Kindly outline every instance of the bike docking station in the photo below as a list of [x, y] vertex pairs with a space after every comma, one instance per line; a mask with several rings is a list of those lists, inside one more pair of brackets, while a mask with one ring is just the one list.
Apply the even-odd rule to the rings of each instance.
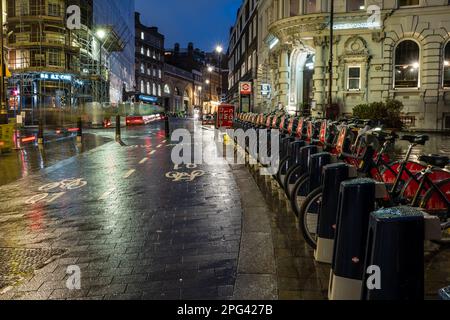
[[336, 231], [333, 255], [332, 268], [330, 274], [329, 293], [329, 300], [360, 300], [363, 287], [363, 281], [365, 272], [364, 265], [369, 226], [370, 215], [375, 209], [375, 205], [376, 199], [384, 199], [388, 193], [385, 184], [377, 182], [371, 179], [364, 178], [345, 181], [341, 183], [336, 226]]
[[[375, 210], [376, 199], [385, 199], [387, 195], [386, 185], [370, 179], [355, 179], [342, 182], [339, 197], [332, 265], [330, 275], [329, 300], [424, 300], [424, 240], [441, 240], [441, 228], [439, 218], [428, 214], [417, 208], [405, 207], [398, 207]], [[316, 255], [325, 254], [325, 249], [318, 247]], [[370, 283], [375, 274], [375, 280], [378, 272], [379, 283]], [[329, 226], [332, 222], [328, 220], [328, 236], [332, 237]], [[344, 179], [345, 175], [343, 167], [339, 178]], [[329, 190], [324, 190], [325, 196]], [[318, 235], [323, 237], [324, 233]]]
[[333, 256], [335, 233], [336, 221], [337, 219], [336, 208], [338, 208], [339, 198], [339, 194], [335, 191], [340, 189], [341, 183], [345, 181], [357, 178], [357, 168], [353, 166], [343, 163], [336, 163], [328, 165], [323, 168], [323, 177], [322, 175], [323, 187], [322, 206], [319, 211], [318, 222], [317, 247], [314, 253], [315, 260], [320, 263], [332, 264]]
[[[423, 213], [418, 209], [407, 207], [398, 207], [396, 208], [382, 209], [371, 214], [370, 218], [365, 267], [376, 266], [380, 272], [380, 283], [378, 288], [369, 288], [363, 285], [361, 300], [424, 300], [424, 244], [425, 236], [424, 232], [425, 224]], [[369, 274], [365, 273], [364, 283], [368, 282]]]

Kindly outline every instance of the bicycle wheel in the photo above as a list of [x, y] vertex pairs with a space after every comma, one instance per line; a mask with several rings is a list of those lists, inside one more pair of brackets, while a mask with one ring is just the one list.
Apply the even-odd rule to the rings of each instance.
[[305, 174], [296, 182], [293, 193], [291, 195], [291, 205], [294, 212], [297, 217], [299, 217], [301, 207], [303, 203], [308, 195], [309, 183], [310, 179], [308, 174]]
[[437, 186], [447, 198], [446, 202], [436, 190], [432, 189], [428, 190], [423, 199], [421, 206], [426, 212], [432, 215], [440, 217], [442, 228], [443, 228], [442, 235], [442, 239], [439, 241], [435, 241], [436, 243], [448, 245], [450, 244], [450, 209], [448, 205], [450, 198], [450, 179], [437, 183]]
[[308, 245], [315, 250], [317, 247], [317, 239], [318, 225], [319, 221], [318, 219], [322, 204], [323, 187], [320, 187], [309, 194], [303, 203], [300, 210], [299, 220], [300, 228], [302, 232], [304, 238]]
[[289, 163], [290, 157], [288, 156], [284, 158], [280, 163], [279, 169], [277, 175], [277, 179], [281, 187], [285, 186], [283, 184], [286, 176], [289, 169]]
[[291, 168], [288, 171], [283, 184], [283, 187], [288, 198], [289, 199], [291, 199], [291, 196], [294, 190], [296, 181], [302, 176], [301, 169], [302, 169], [300, 165], [296, 165]]

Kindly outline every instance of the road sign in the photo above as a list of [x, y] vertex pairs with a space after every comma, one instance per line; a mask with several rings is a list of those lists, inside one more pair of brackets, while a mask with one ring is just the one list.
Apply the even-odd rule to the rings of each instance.
[[251, 95], [252, 93], [252, 83], [250, 82], [240, 82], [240, 94], [243, 95]]
[[220, 105], [218, 108], [217, 117], [216, 128], [222, 128], [231, 129], [233, 126], [235, 107], [232, 105]]

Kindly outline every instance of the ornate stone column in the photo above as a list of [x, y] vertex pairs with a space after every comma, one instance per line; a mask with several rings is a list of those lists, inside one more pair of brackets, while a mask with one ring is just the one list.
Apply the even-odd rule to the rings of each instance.
[[325, 94], [326, 82], [325, 77], [326, 65], [324, 59], [324, 52], [326, 44], [325, 37], [318, 37], [314, 38], [315, 52], [315, 73], [313, 78], [314, 80], [314, 99], [316, 102], [316, 111], [325, 111], [325, 107], [326, 103], [325, 98]]
[[280, 48], [279, 55], [279, 66], [278, 97], [278, 101], [282, 103], [286, 107], [289, 103], [289, 69], [289, 46], [284, 45]]

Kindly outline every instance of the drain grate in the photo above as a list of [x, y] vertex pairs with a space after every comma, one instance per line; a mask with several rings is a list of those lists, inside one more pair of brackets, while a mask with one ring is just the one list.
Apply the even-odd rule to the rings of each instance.
[[40, 248], [34, 249], [12, 248], [0, 248], [0, 290], [16, 284], [25, 278], [32, 276], [35, 270], [39, 270], [52, 261], [55, 257], [60, 256], [67, 251], [60, 249], [54, 249]]

